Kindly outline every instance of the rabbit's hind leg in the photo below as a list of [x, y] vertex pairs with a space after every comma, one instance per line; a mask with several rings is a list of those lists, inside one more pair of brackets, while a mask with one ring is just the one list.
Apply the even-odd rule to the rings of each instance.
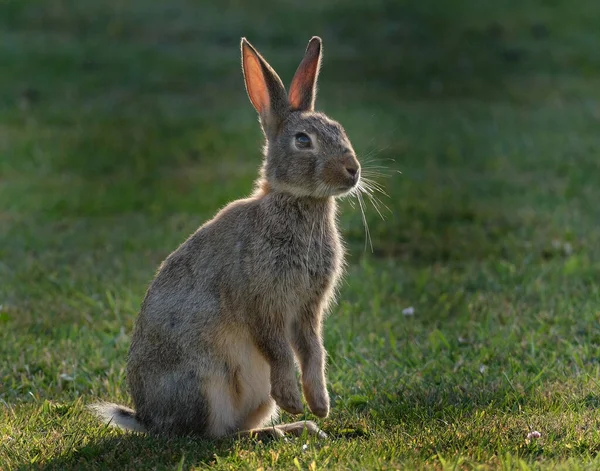
[[275, 426], [265, 427], [256, 429], [246, 430], [240, 431], [232, 436], [239, 437], [246, 437], [255, 438], [259, 440], [270, 439], [279, 439], [284, 437], [285, 433]]
[[310, 436], [314, 436], [321, 439], [325, 439], [329, 437], [312, 421], [300, 421], [294, 423], [275, 425], [254, 429], [239, 431], [234, 435], [238, 437], [246, 436], [261, 439], [277, 439], [285, 437], [286, 433], [297, 437], [301, 437], [305, 431]]
[[274, 399], [269, 398], [262, 403], [253, 411], [247, 417], [240, 428], [243, 430], [252, 430], [262, 428], [271, 428], [274, 426], [274, 422], [278, 419], [278, 412]]
[[269, 425], [269, 423], [274, 421], [277, 417], [277, 409], [274, 401], [270, 397], [262, 403], [245, 418], [239, 430], [229, 435], [232, 437], [244, 437], [244, 436], [261, 439], [277, 439], [284, 437], [284, 432], [278, 428], [278, 426], [273, 424]]
[[268, 438], [272, 439], [281, 438], [288, 434], [301, 437], [305, 430], [308, 435], [324, 439], [328, 436], [312, 421], [300, 421], [287, 424], [269, 425], [269, 421], [273, 422], [277, 416], [277, 409], [273, 400], [270, 397], [248, 416], [240, 430], [233, 435], [239, 436], [246, 436], [255, 437], [259, 439]]
[[192, 368], [182, 368], [153, 375], [146, 375], [141, 382], [134, 376], [130, 377], [131, 389], [135, 399], [135, 418], [147, 428], [150, 433], [182, 436], [187, 435], [205, 435], [209, 424], [209, 412], [207, 401], [199, 386], [198, 373]]
[[206, 379], [203, 389], [209, 405], [208, 410], [208, 420], [207, 435], [216, 438], [227, 436], [233, 431], [237, 429], [240, 419], [240, 414], [238, 401], [236, 395], [232, 394], [231, 385], [228, 377], [219, 375], [213, 375], [207, 382]]
[[295, 435], [293, 436], [301, 437], [305, 430], [309, 436], [314, 436], [321, 439], [328, 439], [327, 435], [312, 421], [301, 421], [288, 424], [275, 425], [268, 427], [240, 431], [232, 435], [236, 437], [246, 437], [256, 438], [260, 440], [265, 439], [277, 439], [284, 438], [286, 434]]

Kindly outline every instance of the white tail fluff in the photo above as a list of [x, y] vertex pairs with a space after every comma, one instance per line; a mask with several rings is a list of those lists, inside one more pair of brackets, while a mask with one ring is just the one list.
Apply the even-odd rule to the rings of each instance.
[[118, 427], [124, 430], [136, 432], [148, 432], [142, 424], [138, 422], [135, 416], [135, 411], [126, 407], [112, 403], [102, 402], [88, 406], [90, 410], [94, 412], [103, 422], [109, 425]]

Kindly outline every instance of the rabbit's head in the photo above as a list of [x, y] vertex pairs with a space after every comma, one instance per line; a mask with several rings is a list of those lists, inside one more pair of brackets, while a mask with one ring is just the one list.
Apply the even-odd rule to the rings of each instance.
[[298, 196], [308, 196], [322, 198], [348, 193], [358, 184], [360, 177], [360, 165], [350, 142], [342, 126], [321, 113], [314, 111], [317, 81], [321, 59], [321, 39], [313, 36], [308, 45], [305, 55], [294, 76], [288, 94], [277, 74], [260, 54], [243, 38], [241, 43], [243, 72], [249, 98], [259, 115], [262, 128], [266, 138], [265, 157], [262, 173], [269, 187], [276, 191], [282, 191]]

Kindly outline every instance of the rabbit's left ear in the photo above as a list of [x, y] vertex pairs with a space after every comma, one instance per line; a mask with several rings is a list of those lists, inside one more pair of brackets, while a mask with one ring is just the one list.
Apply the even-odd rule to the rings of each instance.
[[322, 39], [316, 36], [309, 41], [304, 57], [297, 70], [291, 83], [288, 100], [292, 110], [309, 111], [313, 111], [316, 96], [317, 80], [321, 61]]

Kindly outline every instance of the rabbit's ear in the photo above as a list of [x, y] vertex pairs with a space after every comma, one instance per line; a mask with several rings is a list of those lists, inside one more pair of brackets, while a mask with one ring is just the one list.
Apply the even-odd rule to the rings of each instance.
[[241, 43], [242, 65], [246, 88], [249, 98], [260, 117], [265, 132], [268, 136], [273, 133], [285, 116], [288, 111], [288, 106], [285, 89], [278, 75], [266, 61], [246, 39], [242, 38]]
[[309, 42], [304, 57], [295, 74], [291, 84], [288, 99], [292, 110], [313, 111], [316, 95], [316, 87], [321, 59], [322, 42], [320, 38], [315, 36]]

